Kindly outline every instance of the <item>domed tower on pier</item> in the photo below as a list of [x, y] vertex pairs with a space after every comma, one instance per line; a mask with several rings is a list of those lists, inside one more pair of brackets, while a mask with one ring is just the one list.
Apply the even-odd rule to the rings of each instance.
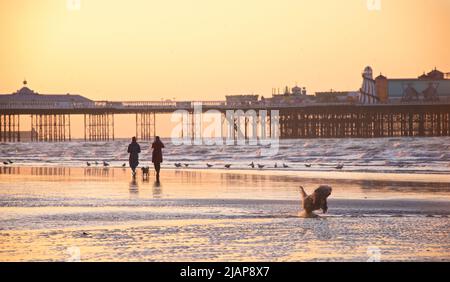
[[379, 98], [377, 95], [375, 81], [373, 78], [373, 72], [371, 67], [367, 66], [364, 70], [363, 75], [362, 73], [363, 81], [362, 86], [360, 90], [359, 102], [365, 104], [375, 104], [379, 102]]

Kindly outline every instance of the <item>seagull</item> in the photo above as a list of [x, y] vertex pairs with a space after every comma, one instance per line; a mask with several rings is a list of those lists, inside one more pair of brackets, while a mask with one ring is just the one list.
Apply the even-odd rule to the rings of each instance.
[[179, 168], [180, 166], [181, 168], [181, 163], [175, 163], [175, 165], [174, 163], [175, 167]]
[[206, 164], [208, 168], [210, 168], [214, 166], [211, 164], [207, 164], [209, 163]]
[[284, 163], [283, 164], [283, 168], [288, 168], [289, 166]]
[[10, 159], [6, 160], [9, 162], [7, 163], [13, 164], [13, 163]]
[[274, 168], [277, 168], [278, 167], [277, 163], [275, 163]]
[[226, 163], [225, 168], [230, 168], [231, 166], [231, 164], [227, 164]]
[[5, 161], [3, 163], [4, 165], [8, 165], [9, 163]]
[[249, 166], [253, 168], [255, 167], [254, 162], [252, 162], [252, 163], [247, 166]]
[[100, 164], [96, 161], [94, 162], [96, 166], [97, 165]]
[[108, 165], [110, 164], [105, 161], [103, 161], [103, 166], [108, 167], [106, 166], [110, 166]]
[[305, 164], [306, 165], [304, 166], [309, 168], [313, 165], [309, 164]]
[[343, 164], [339, 164], [334, 168], [337, 169], [341, 169], [345, 166]]
[[265, 167], [265, 165], [258, 164], [258, 168], [261, 169]]
[[184, 166], [187, 167], [190, 165], [186, 163], [185, 162]]
[[86, 163], [87, 166], [91, 166], [91, 163], [87, 162]]
[[122, 167], [126, 167], [126, 163], [124, 163], [123, 162]]

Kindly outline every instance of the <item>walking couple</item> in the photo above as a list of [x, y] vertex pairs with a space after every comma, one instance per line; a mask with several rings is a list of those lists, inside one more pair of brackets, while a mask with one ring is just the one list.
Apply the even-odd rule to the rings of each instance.
[[[163, 161], [162, 150], [165, 147], [161, 140], [159, 136], [156, 136], [154, 141], [152, 144], [152, 160], [156, 173], [156, 181], [159, 182], [160, 170], [160, 165]], [[133, 178], [136, 174], [136, 169], [139, 164], [139, 154], [141, 151], [140, 146], [137, 142], [136, 137], [132, 137], [132, 141], [128, 147], [128, 153], [130, 154], [129, 159], [129, 164], [132, 170]]]

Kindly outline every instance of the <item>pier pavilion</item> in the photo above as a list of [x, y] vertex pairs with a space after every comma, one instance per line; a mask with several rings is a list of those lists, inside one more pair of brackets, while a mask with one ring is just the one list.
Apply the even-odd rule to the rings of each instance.
[[[20, 114], [21, 110], [30, 109], [38, 109], [42, 110], [31, 114], [31, 130], [28, 135], [31, 141], [60, 141], [71, 140], [70, 121], [70, 115], [62, 112], [51, 112], [52, 109], [90, 108], [95, 106], [95, 102], [78, 94], [40, 94], [30, 89], [24, 79], [22, 88], [11, 94], [0, 95], [0, 141], [21, 141], [20, 122]], [[12, 113], [8, 110], [14, 110]]]

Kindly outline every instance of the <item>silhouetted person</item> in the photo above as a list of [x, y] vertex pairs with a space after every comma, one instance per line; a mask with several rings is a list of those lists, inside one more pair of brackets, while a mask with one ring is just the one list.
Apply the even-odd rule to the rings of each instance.
[[134, 177], [136, 174], [136, 169], [139, 163], [139, 155], [138, 155], [141, 151], [139, 144], [136, 141], [136, 137], [132, 137], [132, 142], [129, 144], [128, 149], [128, 153], [130, 154], [129, 159], [129, 164], [132, 170], [132, 173]]
[[154, 167], [156, 172], [156, 181], [159, 182], [160, 166], [160, 165], [163, 161], [162, 150], [165, 146], [164, 145], [161, 141], [159, 136], [157, 136], [156, 135], [155, 140], [152, 145], [153, 152], [152, 153], [152, 162], [154, 163]]

